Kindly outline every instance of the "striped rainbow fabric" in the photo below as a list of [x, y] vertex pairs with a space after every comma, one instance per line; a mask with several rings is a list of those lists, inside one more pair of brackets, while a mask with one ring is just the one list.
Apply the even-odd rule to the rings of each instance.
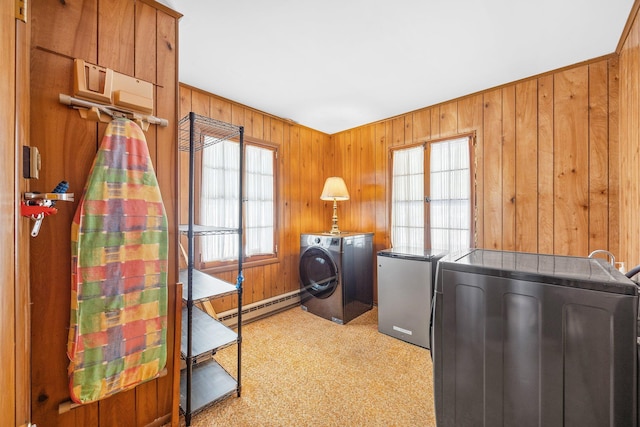
[[73, 220], [71, 234], [72, 260], [71, 314], [67, 351], [70, 362], [68, 369], [71, 399], [78, 403], [92, 402], [133, 387], [156, 376], [166, 365], [168, 236], [167, 218], [153, 167], [150, 159], [144, 134], [138, 125], [127, 119], [114, 119], [107, 127]]

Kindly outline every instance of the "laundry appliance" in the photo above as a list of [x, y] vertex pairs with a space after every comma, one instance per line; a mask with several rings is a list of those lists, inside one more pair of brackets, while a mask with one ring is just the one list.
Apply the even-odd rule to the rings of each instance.
[[433, 288], [437, 263], [446, 253], [445, 251], [419, 248], [390, 248], [377, 252], [378, 328], [379, 332], [425, 348], [430, 348], [430, 323]]
[[355, 233], [343, 232], [339, 234], [319, 233], [301, 235], [299, 267], [301, 305], [304, 310], [339, 324], [345, 324], [372, 308], [373, 302], [373, 233]]
[[638, 404], [637, 352], [638, 340], [638, 286], [605, 260], [580, 257], [475, 249], [444, 257], [438, 262], [435, 290], [432, 350], [436, 423], [438, 427], [493, 426], [587, 426], [600, 427], [637, 426]]

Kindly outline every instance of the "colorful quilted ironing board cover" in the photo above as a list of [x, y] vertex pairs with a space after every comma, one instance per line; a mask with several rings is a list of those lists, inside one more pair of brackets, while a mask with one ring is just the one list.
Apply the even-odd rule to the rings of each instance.
[[88, 403], [131, 388], [155, 377], [165, 367], [166, 358], [168, 235], [166, 214], [149, 154], [144, 134], [138, 125], [127, 119], [115, 119], [108, 125], [74, 218], [71, 232], [72, 266], [71, 314], [67, 352], [70, 362], [68, 369], [71, 399], [78, 403]]

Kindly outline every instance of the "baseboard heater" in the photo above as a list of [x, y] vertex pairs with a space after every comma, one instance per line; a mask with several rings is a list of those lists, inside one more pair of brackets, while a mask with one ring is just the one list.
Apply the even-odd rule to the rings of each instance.
[[[294, 306], [300, 304], [300, 291], [296, 290], [285, 294], [280, 295], [243, 306], [242, 311], [242, 320], [243, 324], [269, 316]], [[224, 312], [218, 313], [218, 319], [227, 326], [231, 328], [236, 327], [238, 322], [238, 313], [236, 309], [232, 309]]]

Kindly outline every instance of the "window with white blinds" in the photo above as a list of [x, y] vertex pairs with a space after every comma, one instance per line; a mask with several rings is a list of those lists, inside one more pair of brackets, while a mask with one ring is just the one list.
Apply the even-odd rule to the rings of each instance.
[[[391, 239], [393, 247], [428, 248], [453, 251], [471, 246], [472, 223], [471, 204], [471, 178], [470, 137], [458, 138], [431, 142], [409, 148], [393, 149], [392, 156]], [[424, 208], [428, 202], [428, 210]]]
[[[246, 143], [245, 147], [244, 206], [244, 256], [248, 257], [260, 255], [275, 256], [275, 214], [275, 149]], [[225, 141], [205, 147], [203, 151], [202, 164], [202, 177], [200, 205], [200, 224], [232, 228], [237, 228], [239, 216], [238, 192], [239, 156], [239, 143], [231, 141]], [[201, 241], [201, 262], [220, 262], [236, 260], [238, 253], [238, 238], [236, 234], [224, 234], [218, 235], [204, 236]]]

